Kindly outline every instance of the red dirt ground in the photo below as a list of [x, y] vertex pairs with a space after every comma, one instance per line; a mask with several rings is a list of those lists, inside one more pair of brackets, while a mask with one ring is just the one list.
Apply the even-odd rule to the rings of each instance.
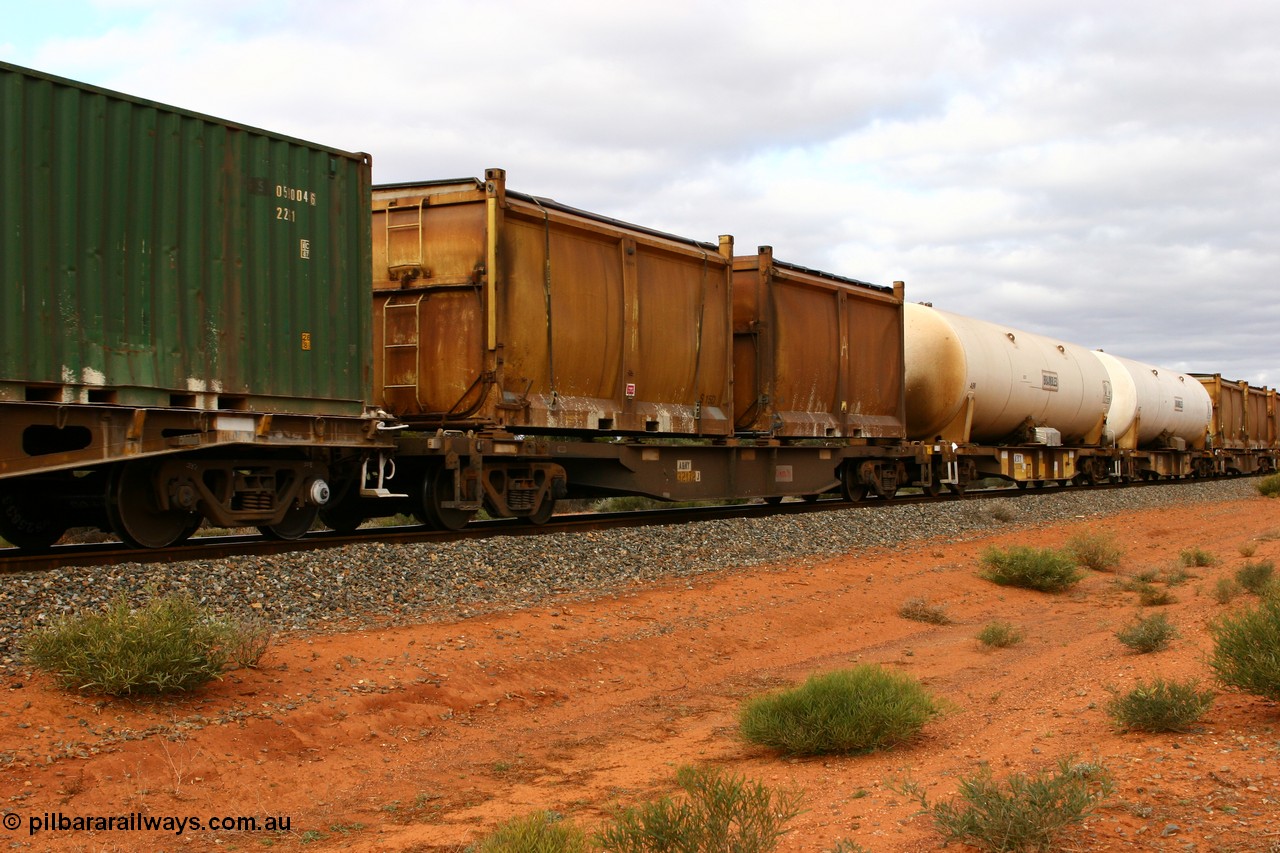
[[[1050, 767], [1064, 754], [1103, 764], [1114, 775], [1116, 794], [1064, 839], [1063, 850], [1280, 851], [1280, 708], [1255, 697], [1222, 690], [1198, 730], [1187, 735], [1116, 733], [1103, 707], [1112, 693], [1153, 677], [1209, 679], [1207, 621], [1251, 598], [1218, 604], [1212, 588], [1243, 565], [1242, 545], [1257, 548], [1253, 559], [1280, 559], [1280, 502], [1258, 498], [1028, 528], [1013, 525], [984, 539], [936, 541], [811, 563], [719, 573], [691, 581], [645, 586], [590, 600], [562, 599], [528, 610], [342, 634], [281, 637], [256, 671], [239, 671], [195, 696], [142, 704], [67, 695], [35, 675], [0, 690], [0, 791], [19, 828], [0, 832], [10, 850], [459, 850], [511, 817], [550, 808], [590, 828], [616, 804], [633, 804], [670, 792], [675, 768], [686, 763], [715, 765], [773, 786], [805, 789], [804, 811], [780, 846], [781, 851], [829, 851], [844, 838], [877, 852], [939, 849], [940, 837], [915, 803], [885, 784], [909, 778], [942, 800], [985, 761], [998, 776]], [[913, 675], [953, 707], [910, 746], [864, 756], [788, 760], [736, 737], [736, 712], [745, 698], [853, 663], [875, 663]], [[1120, 573], [1093, 573], [1070, 593], [1057, 596], [995, 586], [976, 577], [979, 553], [989, 545], [1057, 546], [1083, 530], [1112, 532], [1127, 551]], [[1171, 590], [1178, 600], [1162, 609], [1182, 634], [1169, 650], [1149, 655], [1132, 654], [1114, 636], [1139, 610], [1136, 595], [1116, 582], [1126, 574], [1175, 566], [1180, 549], [1195, 545], [1220, 560]], [[289, 831], [30, 831], [30, 820], [47, 815], [71, 819], [102, 815], [288, 817]], [[1024, 643], [1005, 650], [985, 650], [973, 635], [991, 619], [1012, 621], [1026, 632]], [[954, 624], [929, 625], [899, 617], [901, 603], [916, 596], [945, 607]]]

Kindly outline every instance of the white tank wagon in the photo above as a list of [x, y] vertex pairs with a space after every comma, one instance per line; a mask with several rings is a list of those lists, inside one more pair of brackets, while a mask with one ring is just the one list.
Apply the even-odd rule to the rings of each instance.
[[1112, 389], [1112, 400], [1107, 421], [1107, 440], [1119, 447], [1129, 449], [1144, 448], [1203, 449], [1212, 417], [1212, 400], [1202, 384], [1192, 376], [1099, 351], [1096, 355], [1107, 371]]
[[906, 411], [909, 438], [964, 443], [1045, 442], [1045, 429], [1057, 431], [1062, 442], [1088, 445], [1100, 443], [1111, 394], [1107, 373], [1093, 352], [1079, 346], [1008, 327], [945, 312], [924, 305], [908, 304], [905, 311]]
[[[1112, 392], [1107, 372], [1093, 352], [1082, 347], [1002, 325], [969, 318], [917, 304], [905, 305], [905, 413], [909, 438], [934, 442], [945, 463], [938, 479], [958, 491], [978, 476], [999, 476], [1020, 484], [1068, 481], [1082, 475], [1107, 475], [1110, 452], [1101, 446]], [[1082, 473], [1077, 469], [1082, 456], [1088, 457]]]

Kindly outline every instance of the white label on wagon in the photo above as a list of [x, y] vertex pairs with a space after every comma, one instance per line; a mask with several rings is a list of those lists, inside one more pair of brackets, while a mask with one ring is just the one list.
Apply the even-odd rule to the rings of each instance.
[[217, 431], [233, 432], [247, 432], [252, 433], [255, 429], [255, 422], [253, 418], [249, 416], [239, 416], [217, 415], [215, 423], [215, 427]]

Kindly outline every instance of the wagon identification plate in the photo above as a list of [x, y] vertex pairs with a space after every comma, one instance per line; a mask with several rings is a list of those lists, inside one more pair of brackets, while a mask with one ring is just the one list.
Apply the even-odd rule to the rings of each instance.
[[700, 470], [694, 470], [692, 464], [692, 460], [685, 459], [677, 460], [676, 467], [676, 476], [677, 482], [684, 483], [697, 483], [701, 482], [701, 474]]

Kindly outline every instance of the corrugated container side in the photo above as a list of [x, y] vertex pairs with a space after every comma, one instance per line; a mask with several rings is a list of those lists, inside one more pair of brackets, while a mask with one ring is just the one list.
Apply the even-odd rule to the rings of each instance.
[[369, 159], [0, 63], [0, 174], [4, 186], [0, 204], [0, 330], [0, 399], [358, 415], [364, 411], [370, 382]]
[[734, 390], [738, 431], [796, 437], [901, 438], [905, 435], [903, 388], [902, 292], [776, 262], [769, 247], [761, 247], [758, 254], [734, 259]]
[[545, 200], [506, 191], [501, 170], [490, 170], [489, 179], [379, 188], [374, 193], [375, 401], [394, 415], [427, 426], [489, 425], [531, 431], [598, 431], [723, 435], [731, 432], [729, 261], [715, 245], [697, 243], [579, 211]]
[[1264, 449], [1270, 446], [1270, 437], [1271, 429], [1269, 421], [1270, 413], [1269, 398], [1270, 390], [1264, 387], [1249, 386], [1246, 419], [1247, 446], [1252, 449]]
[[1280, 448], [1280, 398], [1276, 389], [1270, 389], [1267, 395], [1267, 437], [1268, 447], [1274, 449]]
[[1212, 402], [1212, 419], [1209, 431], [1209, 443], [1211, 447], [1241, 449], [1247, 447], [1247, 420], [1248, 386], [1246, 382], [1233, 382], [1223, 379], [1220, 374], [1192, 374], [1206, 389]]

